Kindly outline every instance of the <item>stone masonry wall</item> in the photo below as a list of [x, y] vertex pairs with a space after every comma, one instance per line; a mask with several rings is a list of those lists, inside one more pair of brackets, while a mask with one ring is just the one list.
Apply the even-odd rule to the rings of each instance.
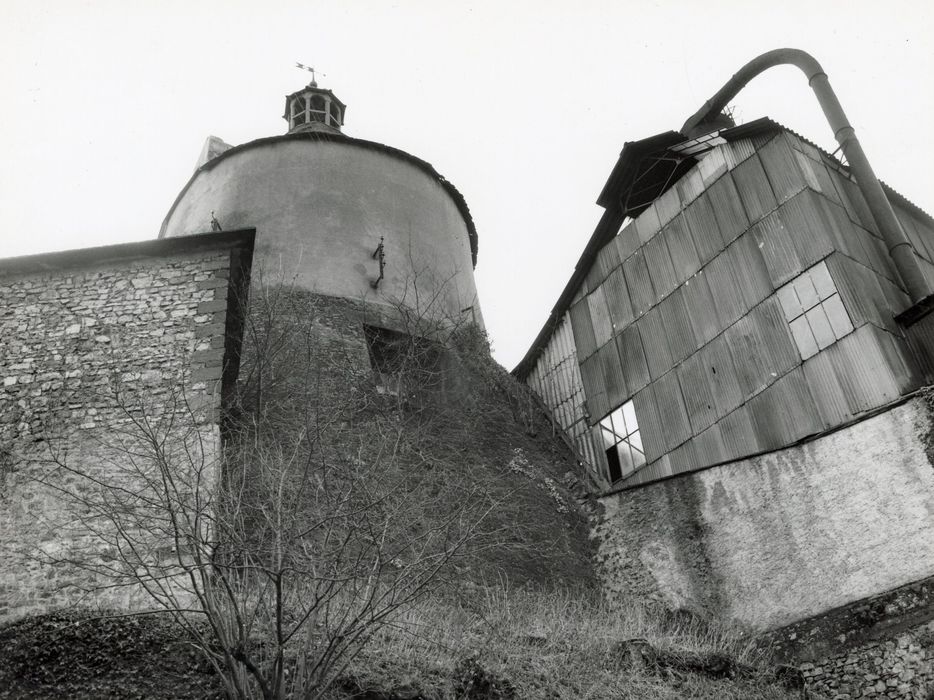
[[801, 671], [807, 687], [819, 695], [837, 700], [855, 700], [859, 698], [896, 698], [900, 700], [928, 700], [934, 682], [934, 579], [928, 578], [849, 604], [763, 635], [758, 641], [779, 662], [796, 665]]
[[[219, 439], [218, 412], [225, 346], [225, 323], [231, 260], [230, 245], [189, 247], [165, 254], [137, 254], [139, 243], [110, 248], [110, 261], [91, 265], [83, 258], [70, 262], [65, 254], [54, 254], [53, 270], [41, 272], [42, 264], [0, 266], [0, 558], [0, 621], [81, 602], [121, 607], [147, 604], [139, 589], [99, 589], [101, 581], [80, 565], [90, 556], [106, 562], [105, 538], [88, 531], [74, 501], [62, 496], [60, 489], [90, 494], [89, 488], [67, 474], [81, 472], [103, 479], [122, 479], [141, 463], [126, 440], [143, 421], [164, 421], [179, 447], [198, 449], [203, 465], [213, 465]], [[149, 543], [155, 551], [166, 543]]]

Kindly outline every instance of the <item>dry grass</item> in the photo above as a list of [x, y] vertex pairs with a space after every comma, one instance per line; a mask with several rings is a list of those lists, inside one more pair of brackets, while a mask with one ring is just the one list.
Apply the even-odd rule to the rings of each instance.
[[[484, 670], [509, 682], [518, 698], [590, 699], [649, 698], [773, 699], [801, 696], [778, 685], [766, 661], [754, 648], [729, 631], [692, 620], [675, 621], [637, 604], [614, 611], [598, 600], [568, 592], [540, 593], [496, 587], [477, 590], [469, 599], [422, 602], [381, 633], [354, 663], [351, 671], [361, 688], [389, 692], [403, 688], [418, 689], [425, 697], [462, 698], [465, 694], [457, 691], [454, 669], [467, 658], [475, 659]], [[621, 650], [620, 641], [643, 639], [658, 650], [683, 654], [692, 653], [704, 658], [716, 655], [729, 659], [742, 670], [731, 677], [718, 679], [685, 670], [666, 670], [633, 660]]]

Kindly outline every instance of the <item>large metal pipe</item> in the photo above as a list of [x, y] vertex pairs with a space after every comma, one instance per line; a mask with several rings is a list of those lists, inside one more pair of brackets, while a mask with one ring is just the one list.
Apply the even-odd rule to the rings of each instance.
[[913, 302], [917, 302], [929, 295], [931, 290], [924, 276], [914, 248], [906, 236], [839, 102], [821, 65], [809, 54], [800, 50], [787, 48], [770, 51], [755, 58], [744, 66], [682, 126], [681, 133], [690, 137], [703, 133], [705, 124], [718, 115], [728, 103], [755, 77], [769, 68], [784, 64], [795, 65], [805, 74], [830, 125], [884, 238], [890, 254]]

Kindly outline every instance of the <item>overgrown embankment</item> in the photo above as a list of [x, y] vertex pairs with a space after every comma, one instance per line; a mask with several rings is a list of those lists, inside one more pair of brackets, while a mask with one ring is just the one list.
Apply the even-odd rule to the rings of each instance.
[[[696, 620], [657, 615], [636, 605], [611, 611], [586, 596], [563, 593], [538, 593], [492, 586], [460, 599], [425, 601], [413, 607], [378, 634], [349, 665], [325, 697], [329, 700], [514, 700], [643, 699], [775, 700], [803, 697], [798, 675], [770, 666], [759, 653], [730, 634]], [[112, 619], [69, 613], [34, 618], [0, 629], [0, 698], [151, 698], [206, 699], [223, 697], [219, 678], [170, 623], [154, 616]]]

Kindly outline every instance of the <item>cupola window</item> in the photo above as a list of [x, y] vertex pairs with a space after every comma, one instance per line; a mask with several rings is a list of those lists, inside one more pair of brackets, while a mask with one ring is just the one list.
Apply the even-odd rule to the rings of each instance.
[[306, 114], [305, 101], [305, 97], [299, 97], [292, 101], [292, 125], [304, 124], [307, 120]]

